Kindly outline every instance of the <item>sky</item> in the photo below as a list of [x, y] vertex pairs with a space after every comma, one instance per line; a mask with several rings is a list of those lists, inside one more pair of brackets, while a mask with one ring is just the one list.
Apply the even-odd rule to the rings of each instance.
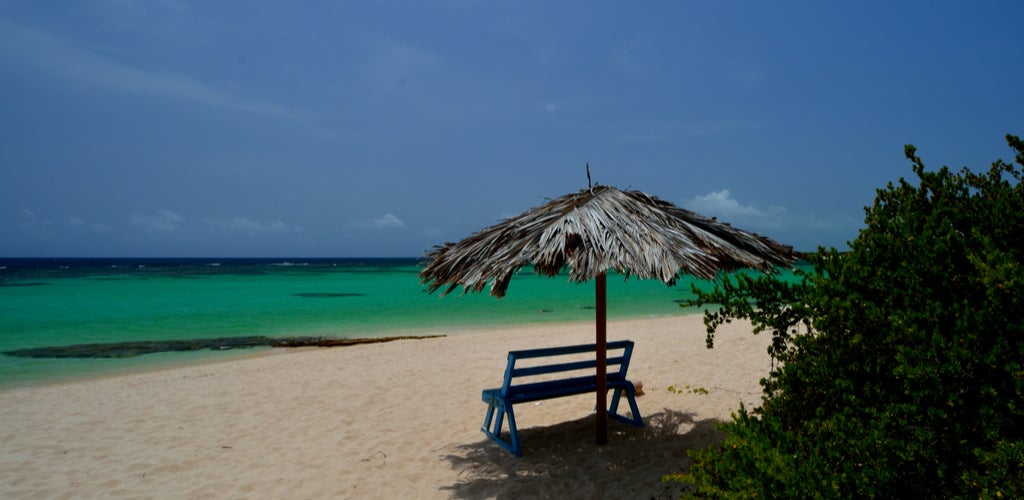
[[878, 188], [913, 174], [902, 147], [913, 143], [928, 167], [986, 169], [995, 159], [1013, 159], [1004, 135], [1024, 135], [1024, 40], [1019, 33], [1024, 1], [717, 2], [695, 1], [380, 1], [0, 0], [0, 257], [418, 257], [435, 245], [461, 238], [555, 197], [587, 188], [586, 163], [595, 183], [639, 190], [803, 250], [844, 247], [855, 238]]

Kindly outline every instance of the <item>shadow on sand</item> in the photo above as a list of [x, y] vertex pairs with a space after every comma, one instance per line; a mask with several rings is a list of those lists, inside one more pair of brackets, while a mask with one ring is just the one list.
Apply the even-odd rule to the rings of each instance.
[[445, 457], [459, 473], [460, 480], [447, 489], [454, 498], [519, 498], [530, 497], [557, 498], [678, 498], [687, 488], [679, 483], [663, 483], [661, 476], [686, 470], [692, 462], [686, 452], [720, 443], [724, 435], [714, 427], [719, 421], [710, 419], [694, 421], [692, 414], [666, 409], [646, 417], [646, 427], [638, 428], [612, 420], [609, 424], [609, 443], [603, 446], [595, 445], [593, 416], [546, 427], [520, 429], [525, 456], [517, 459], [504, 449], [485, 437], [478, 442], [459, 446], [454, 453]]

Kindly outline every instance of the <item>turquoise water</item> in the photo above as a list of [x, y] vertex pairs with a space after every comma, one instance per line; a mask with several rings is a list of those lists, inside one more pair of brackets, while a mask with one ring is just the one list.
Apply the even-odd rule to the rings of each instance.
[[[593, 320], [594, 285], [569, 283], [567, 275], [549, 279], [525, 270], [514, 278], [505, 298], [498, 300], [484, 293], [460, 295], [461, 289], [446, 297], [426, 293], [417, 276], [420, 266], [416, 259], [274, 259], [218, 260], [214, 259], [48, 260], [0, 259], [0, 352], [29, 348], [112, 342], [254, 336], [296, 336], [367, 337], [401, 334], [455, 334], [468, 328], [530, 323]], [[82, 359], [74, 358], [26, 358], [0, 354], [0, 387], [12, 387], [252, 354], [262, 348], [248, 349], [159, 353], [127, 358]], [[613, 275], [608, 279], [608, 315], [610, 319], [683, 314], [678, 302], [692, 298], [689, 279], [681, 279], [674, 288], [652, 280], [629, 280]]]

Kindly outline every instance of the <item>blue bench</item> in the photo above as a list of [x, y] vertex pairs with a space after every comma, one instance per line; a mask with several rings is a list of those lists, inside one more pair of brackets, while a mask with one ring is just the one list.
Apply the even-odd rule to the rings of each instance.
[[[572, 355], [595, 354], [596, 344], [581, 345], [513, 351], [509, 352], [503, 385], [497, 388], [483, 390], [482, 399], [488, 406], [482, 432], [518, 457], [523, 455], [513, 408], [513, 404], [574, 395], [597, 392], [595, 356], [589, 359], [571, 360]], [[616, 341], [607, 343], [607, 389], [614, 391], [607, 414], [620, 421], [640, 427], [644, 426], [635, 399], [635, 386], [626, 376], [634, 345], [633, 341]], [[619, 401], [623, 392], [626, 396], [632, 413], [632, 419], [618, 414]], [[510, 440], [502, 438], [502, 425], [507, 416]], [[544, 375], [567, 374], [564, 378], [550, 379]], [[552, 358], [560, 361], [552, 364]]]

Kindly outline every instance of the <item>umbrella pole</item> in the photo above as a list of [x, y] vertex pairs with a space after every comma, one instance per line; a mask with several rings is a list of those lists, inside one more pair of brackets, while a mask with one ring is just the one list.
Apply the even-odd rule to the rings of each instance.
[[607, 339], [606, 310], [606, 273], [603, 272], [596, 277], [596, 302], [595, 306], [596, 312], [596, 383], [597, 387], [596, 396], [596, 443], [602, 445], [607, 443], [607, 365], [606, 361], [607, 355], [606, 349]]

